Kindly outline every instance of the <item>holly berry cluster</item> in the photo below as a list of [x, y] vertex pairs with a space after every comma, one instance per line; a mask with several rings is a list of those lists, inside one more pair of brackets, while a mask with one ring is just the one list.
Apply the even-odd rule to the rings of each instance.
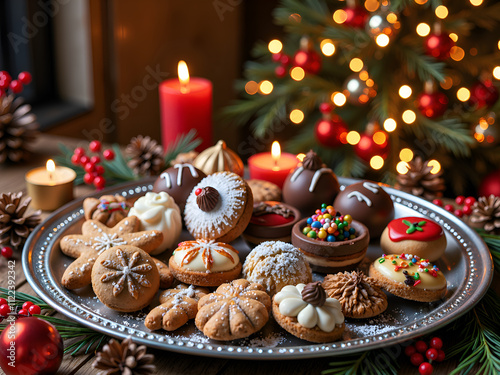
[[[80, 166], [84, 169], [85, 173], [83, 180], [86, 184], [95, 186], [99, 190], [103, 189], [106, 185], [106, 181], [104, 177], [105, 169], [101, 162], [101, 155], [102, 143], [96, 140], [94, 140], [89, 143], [89, 151], [95, 155], [88, 156], [84, 148], [80, 147], [75, 148], [74, 152], [71, 158], [71, 162], [76, 166]], [[106, 160], [110, 161], [115, 158], [115, 153], [110, 149], [105, 149], [102, 153], [102, 157]]]
[[10, 259], [12, 257], [13, 253], [13, 249], [9, 246], [5, 246], [1, 248], [0, 252], [1, 256], [5, 257], [6, 259]]
[[[443, 346], [443, 341], [438, 337], [434, 337], [429, 342], [429, 344], [422, 340], [417, 341], [414, 345], [410, 345], [405, 348], [405, 355], [409, 357], [411, 362], [414, 366], [418, 366], [420, 375], [428, 375], [432, 374], [433, 370], [432, 362], [442, 362], [445, 358], [445, 352], [442, 350]], [[425, 357], [429, 361], [425, 363]]]
[[[39, 315], [41, 312], [41, 308], [37, 305], [30, 301], [26, 301], [22, 306], [20, 310], [15, 314], [18, 318], [31, 316], [34, 315]], [[0, 298], [0, 322], [7, 318], [12, 312], [8, 303], [4, 298]]]
[[9, 93], [9, 91], [13, 94], [18, 94], [22, 92], [24, 85], [28, 85], [32, 81], [32, 77], [30, 73], [25, 71], [21, 72], [16, 79], [13, 80], [10, 74], [6, 71], [0, 71], [0, 97]]
[[465, 215], [471, 215], [473, 210], [473, 206], [477, 199], [471, 196], [467, 197], [460, 195], [455, 198], [455, 203], [460, 208], [455, 208], [455, 206], [451, 204], [446, 204], [445, 206], [441, 199], [435, 199], [431, 202], [440, 207], [443, 207], [447, 211], [452, 213], [457, 217], [461, 218]]

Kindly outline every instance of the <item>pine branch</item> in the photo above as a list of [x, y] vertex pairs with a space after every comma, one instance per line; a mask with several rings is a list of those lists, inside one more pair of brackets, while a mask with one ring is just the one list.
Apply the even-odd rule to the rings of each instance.
[[350, 375], [363, 374], [386, 375], [396, 375], [399, 367], [399, 362], [395, 356], [387, 350], [381, 349], [375, 349], [370, 351], [366, 351], [361, 354], [353, 354], [344, 356], [345, 360], [332, 362], [329, 364], [332, 368], [322, 371], [322, 375]]
[[487, 245], [493, 259], [495, 268], [496, 270], [500, 270], [500, 236], [488, 233], [482, 229], [475, 229]]
[[183, 134], [179, 135], [173, 143], [167, 148], [164, 158], [166, 166], [170, 165], [170, 162], [176, 158], [180, 153], [184, 153], [189, 152], [193, 150], [201, 144], [202, 140], [196, 137], [196, 131], [192, 128], [187, 134]]
[[[53, 309], [50, 305], [46, 304], [40, 297], [34, 296], [21, 292], [16, 291], [15, 294], [14, 306], [22, 306], [25, 302], [29, 301], [39, 306], [43, 310], [53, 311]], [[0, 286], [0, 298], [9, 299], [9, 290]]]
[[424, 82], [433, 78], [440, 82], [444, 80], [443, 70], [445, 65], [443, 62], [438, 62], [433, 58], [410, 46], [401, 46], [398, 50], [402, 60], [406, 63], [409, 74], [414, 75], [416, 72], [420, 80]]

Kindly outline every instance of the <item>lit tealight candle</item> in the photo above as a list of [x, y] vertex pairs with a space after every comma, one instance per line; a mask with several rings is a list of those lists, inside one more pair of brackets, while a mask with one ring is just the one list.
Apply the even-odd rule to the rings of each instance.
[[53, 160], [49, 159], [44, 167], [40, 167], [29, 171], [25, 177], [28, 195], [32, 198], [31, 206], [36, 209], [52, 211], [60, 207], [73, 199], [73, 182], [76, 178], [76, 174], [71, 168], [56, 166]]
[[248, 159], [248, 164], [250, 176], [251, 179], [259, 179], [271, 182], [282, 188], [283, 184], [289, 173], [297, 164], [297, 159], [295, 155], [288, 153], [281, 153], [280, 144], [276, 141], [274, 141], [271, 148], [271, 152], [255, 154]]

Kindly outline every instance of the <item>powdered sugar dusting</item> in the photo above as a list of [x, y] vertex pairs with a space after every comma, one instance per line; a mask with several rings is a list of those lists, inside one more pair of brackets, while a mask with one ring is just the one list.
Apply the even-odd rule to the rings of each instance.
[[349, 322], [346, 321], [346, 329], [345, 334], [351, 339], [368, 337], [381, 335], [385, 333], [393, 330], [397, 328], [400, 324], [398, 320], [388, 313], [384, 313], [380, 315], [369, 319], [357, 321], [352, 320]]

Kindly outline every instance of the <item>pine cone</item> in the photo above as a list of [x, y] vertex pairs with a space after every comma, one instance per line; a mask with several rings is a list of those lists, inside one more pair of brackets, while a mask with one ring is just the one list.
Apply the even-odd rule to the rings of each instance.
[[476, 203], [474, 203], [472, 213], [470, 217], [470, 220], [473, 226], [479, 228], [483, 228], [486, 232], [490, 232], [497, 233], [500, 231], [500, 197], [496, 197], [495, 195], [491, 195], [488, 197], [480, 197]]
[[27, 159], [30, 154], [28, 144], [32, 142], [37, 138], [39, 125], [35, 115], [31, 113], [31, 106], [24, 103], [23, 98], [19, 97], [14, 100], [14, 95], [4, 95], [0, 97], [0, 164], [8, 160], [15, 162]]
[[36, 211], [29, 216], [24, 216], [31, 201], [31, 197], [27, 197], [22, 203], [23, 194], [21, 191], [17, 193], [4, 193], [0, 194], [0, 245], [4, 246], [8, 245], [17, 248], [23, 245], [27, 237], [40, 222], [40, 215], [41, 211]]
[[163, 148], [153, 139], [148, 136], [144, 137], [140, 135], [139, 136], [132, 138], [129, 144], [126, 148], [126, 154], [132, 159], [128, 162], [128, 166], [139, 176], [148, 175], [158, 175], [163, 170], [164, 164]]
[[441, 178], [442, 170], [435, 174], [431, 174], [432, 167], [428, 165], [428, 161], [424, 161], [421, 157], [418, 156], [408, 163], [409, 166], [407, 174], [399, 174], [397, 177], [398, 184], [396, 184], [396, 188], [414, 195], [420, 196], [426, 199], [431, 200], [437, 197], [441, 197], [445, 188], [444, 179]]
[[146, 354], [147, 347], [143, 345], [137, 347], [130, 337], [120, 343], [112, 338], [103, 348], [102, 351], [98, 352], [92, 366], [96, 369], [100, 370], [98, 374], [109, 375], [113, 374], [136, 375], [146, 375], [153, 374], [156, 368], [153, 362], [155, 357], [151, 354]]

